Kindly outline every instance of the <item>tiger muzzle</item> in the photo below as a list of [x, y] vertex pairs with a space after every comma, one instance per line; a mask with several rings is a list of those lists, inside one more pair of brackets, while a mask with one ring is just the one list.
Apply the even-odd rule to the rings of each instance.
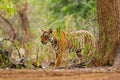
[[44, 45], [48, 43], [44, 41], [43, 41], [40, 42]]

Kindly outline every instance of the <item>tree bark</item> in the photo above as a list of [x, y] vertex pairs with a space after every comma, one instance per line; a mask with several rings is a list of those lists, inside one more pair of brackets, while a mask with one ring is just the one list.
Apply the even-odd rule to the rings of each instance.
[[108, 64], [111, 65], [113, 64], [115, 57], [116, 51], [120, 45], [120, 3], [119, 5], [120, 1], [120, 0], [97, 0], [97, 14], [99, 29], [99, 40], [97, 46], [97, 50], [96, 50], [98, 55], [97, 56], [97, 66], [108, 65]]

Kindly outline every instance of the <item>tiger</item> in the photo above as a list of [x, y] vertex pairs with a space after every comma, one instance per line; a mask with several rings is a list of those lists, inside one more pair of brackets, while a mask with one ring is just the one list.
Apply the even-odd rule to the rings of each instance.
[[42, 29], [43, 34], [42, 32], [41, 39], [41, 43], [44, 45], [48, 43], [49, 41], [51, 44], [51, 45], [55, 51], [56, 52], [56, 56], [55, 67], [59, 67], [62, 62], [63, 59], [66, 54], [72, 52], [76, 53], [76, 54], [79, 58], [83, 60], [83, 62], [87, 61], [91, 59], [94, 53], [95, 44], [95, 40], [93, 34], [85, 30], [76, 31], [70, 32], [66, 32], [63, 30], [62, 29], [59, 33], [60, 34], [58, 38], [58, 33], [58, 32], [54, 30], [50, 29], [45, 31], [43, 30]]

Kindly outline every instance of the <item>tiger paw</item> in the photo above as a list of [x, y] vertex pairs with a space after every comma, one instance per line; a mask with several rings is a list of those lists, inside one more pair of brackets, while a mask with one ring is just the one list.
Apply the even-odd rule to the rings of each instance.
[[50, 67], [54, 67], [55, 66], [55, 62], [53, 61], [51, 61], [49, 65]]

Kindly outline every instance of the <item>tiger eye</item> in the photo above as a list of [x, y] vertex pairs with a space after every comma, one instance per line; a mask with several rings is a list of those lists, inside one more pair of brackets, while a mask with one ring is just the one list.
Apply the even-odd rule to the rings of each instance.
[[48, 36], [48, 33], [45, 33], [44, 36]]

